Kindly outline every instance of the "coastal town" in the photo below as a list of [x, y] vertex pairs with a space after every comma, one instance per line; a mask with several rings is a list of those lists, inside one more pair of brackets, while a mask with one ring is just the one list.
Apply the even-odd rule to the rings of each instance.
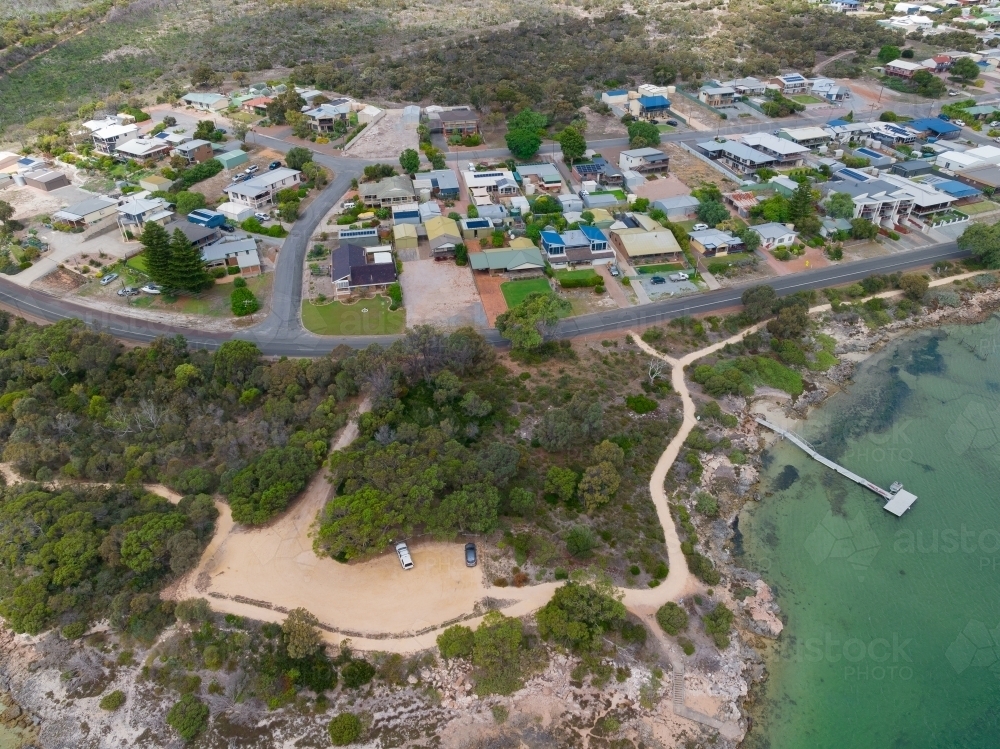
[[[868, 35], [801, 65], [685, 66], [678, 55], [644, 75], [580, 73], [572, 97], [563, 83], [433, 88], [435, 96], [380, 93], [338, 77], [359, 59], [254, 65], [251, 73], [192, 60], [167, 84], [119, 83], [67, 110], [0, 127], [0, 748], [166, 746], [605, 747], [609, 749], [792, 746], [825, 720], [818, 746], [848, 746], [845, 685], [881, 710], [914, 661], [967, 697], [962, 672], [987, 662], [980, 610], [927, 647], [908, 586], [939, 575], [900, 542], [969, 510], [965, 491], [942, 496], [961, 474], [986, 478], [1000, 423], [990, 367], [1000, 295], [1000, 1], [939, 0], [925, 4], [831, 0], [797, 11]], [[896, 715], [857, 721], [878, 745], [906, 732]], [[865, 620], [892, 583], [905, 619], [880, 611], [864, 635]], [[585, 16], [588, 34], [619, 37], [620, 16]], [[382, 58], [387, 80], [400, 75], [410, 50]], [[440, 53], [455, 68], [477, 36]], [[990, 517], [975, 531], [986, 560]], [[893, 678], [878, 648], [891, 640]], [[795, 683], [807, 673], [817, 682], [807, 695]], [[515, 24], [492, 34], [536, 33]]]

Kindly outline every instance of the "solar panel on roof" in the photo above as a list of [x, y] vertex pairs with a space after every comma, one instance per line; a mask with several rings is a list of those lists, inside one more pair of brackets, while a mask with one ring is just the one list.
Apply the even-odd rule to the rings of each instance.
[[861, 181], [868, 181], [869, 178], [866, 174], [849, 169], [843, 169], [836, 174], [839, 176], [845, 176], [849, 178]]
[[585, 174], [598, 173], [603, 171], [603, 166], [596, 164], [580, 164], [575, 167], [579, 174]]

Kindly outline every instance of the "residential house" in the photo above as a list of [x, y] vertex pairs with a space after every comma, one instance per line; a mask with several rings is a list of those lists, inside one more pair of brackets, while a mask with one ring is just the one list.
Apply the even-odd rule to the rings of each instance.
[[898, 59], [888, 63], [884, 66], [885, 74], [891, 76], [907, 79], [911, 78], [917, 72], [925, 69], [922, 64], [902, 59]]
[[775, 157], [766, 154], [742, 143], [734, 141], [725, 141], [721, 143], [713, 140], [696, 144], [698, 148], [704, 152], [709, 158], [719, 161], [737, 173], [745, 175], [753, 173], [763, 167], [769, 167], [776, 163]]
[[964, 183], [983, 189], [990, 189], [994, 191], [1000, 189], [1000, 166], [992, 164], [980, 164], [957, 172], [955, 176]]
[[457, 222], [449, 217], [437, 216], [427, 220], [424, 225], [426, 230], [428, 242], [434, 256], [453, 254], [457, 245], [463, 242], [463, 234]]
[[607, 229], [615, 223], [615, 219], [609, 211], [603, 208], [595, 207], [594, 208], [588, 209], [593, 216], [594, 217], [591, 223], [595, 226], [603, 230]]
[[699, 100], [709, 106], [716, 108], [730, 107], [734, 105], [734, 100], [737, 95], [736, 90], [732, 87], [715, 82], [700, 87], [698, 94]]
[[485, 194], [500, 196], [512, 196], [520, 193], [515, 176], [512, 172], [506, 169], [499, 169], [476, 172], [474, 168], [461, 172], [470, 195], [474, 197], [474, 191], [478, 188], [485, 190]]
[[831, 139], [832, 133], [826, 129], [816, 126], [808, 126], [796, 128], [783, 128], [778, 132], [778, 137], [784, 138], [811, 149], [818, 146], [828, 143]]
[[397, 250], [411, 249], [416, 250], [418, 246], [418, 237], [417, 224], [411, 223], [400, 223], [393, 226], [393, 244]]
[[829, 0], [827, 7], [841, 12], [848, 13], [858, 12], [861, 8], [861, 4], [860, 0]]
[[608, 239], [602, 230], [594, 226], [584, 225], [578, 229], [565, 231], [560, 234], [554, 231], [542, 231], [540, 239], [541, 248], [552, 267], [608, 264], [614, 260], [614, 251], [609, 245]]
[[626, 106], [628, 103], [629, 93], [627, 89], [614, 89], [612, 90], [606, 91], [601, 94], [601, 101], [610, 106]]
[[96, 196], [74, 204], [58, 211], [52, 215], [53, 222], [64, 222], [77, 227], [85, 227], [93, 224], [106, 217], [115, 215], [117, 211], [118, 201], [104, 196]]
[[544, 275], [545, 261], [540, 251], [524, 238], [512, 240], [510, 248], [498, 249], [487, 249], [469, 254], [469, 263], [474, 271], [485, 271], [492, 275], [496, 275], [502, 273], [512, 278], [520, 278], [539, 277]]
[[[733, 206], [739, 216], [743, 218], [749, 218], [751, 210], [759, 204], [756, 194], [751, 191], [735, 191], [723, 193], [723, 201]], [[780, 185], [776, 185], [778, 192], [789, 197], [791, 192], [787, 192]], [[769, 179], [769, 184], [773, 183], [776, 178]], [[790, 182], [787, 178], [780, 178]]]
[[344, 296], [361, 291], [383, 291], [397, 280], [396, 266], [391, 252], [378, 248], [368, 248], [352, 244], [344, 244], [333, 251], [331, 274], [336, 296]]
[[340, 98], [333, 101], [321, 104], [302, 113], [309, 119], [310, 127], [316, 132], [323, 133], [332, 131], [337, 121], [346, 122], [353, 109], [353, 101], [346, 98]]
[[410, 224], [417, 225], [422, 223], [418, 203], [414, 202], [410, 203], [402, 203], [391, 206], [391, 214], [394, 225], [403, 224]]
[[7, 171], [14, 171], [22, 175], [47, 168], [48, 164], [46, 160], [29, 156], [24, 156], [17, 159], [12, 166], [14, 169], [8, 168]]
[[742, 136], [742, 143], [774, 159], [773, 168], [794, 168], [802, 165], [805, 157], [809, 152], [809, 148], [783, 138], [778, 137], [770, 133], [753, 133]]
[[159, 175], [153, 174], [139, 178], [138, 183], [140, 188], [151, 192], [162, 191], [168, 191], [172, 185], [174, 181]]
[[872, 124], [870, 135], [873, 139], [877, 140], [889, 146], [908, 145], [915, 143], [919, 133], [916, 131], [902, 124], [882, 122], [877, 122]]
[[820, 235], [826, 238], [833, 236], [841, 232], [849, 233], [852, 227], [851, 223], [848, 219], [825, 217], [821, 217], [820, 222], [821, 226], [820, 231]]
[[424, 223], [430, 219], [442, 215], [440, 204], [436, 201], [432, 200], [418, 205], [418, 211], [420, 219], [420, 223]]
[[62, 187], [66, 187], [70, 185], [70, 181], [64, 172], [50, 169], [30, 172], [24, 175], [25, 180], [27, 185], [45, 192], [49, 192]]
[[494, 229], [492, 221], [486, 218], [464, 218], [459, 221], [460, 228], [463, 239], [479, 239], [485, 236], [491, 235]]
[[695, 250], [704, 257], [724, 256], [733, 253], [745, 251], [746, 247], [744, 241], [731, 233], [715, 229], [709, 229], [700, 231], [693, 231], [688, 234], [691, 248]]
[[901, 223], [911, 214], [919, 216], [946, 210], [958, 199], [928, 184], [916, 182], [900, 175], [883, 173], [877, 178], [851, 170], [842, 170], [828, 188], [830, 192], [845, 192], [851, 195], [855, 206], [854, 218], [865, 218], [881, 226], [890, 226]]
[[166, 224], [164, 227], [169, 236], [173, 236], [174, 232], [178, 230], [187, 238], [190, 243], [196, 247], [200, 248], [212, 243], [220, 239], [222, 235], [217, 227], [210, 227], [180, 219], [176, 219]]
[[546, 162], [518, 166], [515, 173], [515, 177], [523, 183], [527, 180], [543, 190], [561, 190], [563, 183], [562, 176], [554, 164]]
[[661, 94], [651, 96], [644, 95], [634, 99], [629, 99], [629, 109], [631, 114], [638, 119], [646, 119], [665, 118], [669, 117], [670, 100]]
[[908, 15], [919, 13], [920, 5], [918, 4], [913, 4], [902, 2], [894, 4], [893, 12]]
[[818, 77], [809, 80], [812, 86], [811, 93], [814, 96], [819, 97], [831, 102], [839, 102], [848, 100], [851, 96], [850, 89], [829, 78]]
[[621, 258], [633, 265], [640, 265], [682, 261], [683, 253], [673, 233], [661, 227], [650, 231], [640, 225], [627, 225], [623, 228], [610, 229], [610, 242]]
[[289, 187], [297, 187], [300, 183], [300, 171], [286, 168], [276, 168], [262, 173], [248, 180], [227, 186], [223, 190], [227, 195], [230, 202], [245, 205], [255, 209], [264, 208], [273, 204], [278, 192]]
[[922, 66], [931, 72], [939, 73], [947, 71], [951, 67], [953, 60], [950, 56], [941, 54], [928, 59], [921, 62]]
[[480, 126], [478, 113], [471, 109], [452, 109], [436, 113], [441, 133], [446, 137], [453, 135], [465, 136], [479, 133]]
[[181, 99], [185, 104], [201, 111], [212, 112], [220, 111], [228, 108], [230, 104], [229, 98], [223, 95], [215, 93], [201, 93], [193, 92], [185, 95]]
[[307, 106], [319, 106], [315, 101], [319, 99], [326, 99], [326, 98], [323, 92], [319, 90], [296, 86], [294, 91], [305, 101]]
[[137, 161], [160, 160], [170, 153], [170, 144], [165, 142], [161, 139], [153, 138], [139, 137], [124, 142], [118, 143], [115, 149], [115, 157], [124, 160], [131, 159]]
[[669, 157], [660, 150], [650, 147], [646, 147], [621, 151], [619, 158], [619, 169], [628, 170], [643, 174], [662, 172], [668, 171]]
[[771, 250], [780, 247], [789, 247], [794, 244], [798, 233], [784, 224], [773, 222], [769, 222], [762, 224], [750, 227], [760, 238], [761, 241], [760, 248], [764, 250]]
[[273, 97], [265, 96], [256, 96], [243, 102], [240, 108], [245, 112], [262, 117], [266, 116], [268, 104], [273, 101]]
[[615, 208], [628, 202], [613, 192], [593, 192], [581, 190], [580, 195], [581, 199], [586, 210], [603, 209]]
[[591, 180], [607, 186], [621, 186], [625, 182], [622, 170], [602, 157], [594, 156], [591, 161], [574, 165], [573, 170], [577, 177], [581, 181]]
[[441, 170], [433, 170], [422, 175], [431, 181], [434, 191], [440, 198], [446, 200], [459, 198], [460, 189], [457, 176], [453, 170], [449, 169], [443, 169]]
[[915, 159], [913, 160], [903, 161], [892, 164], [891, 168], [891, 172], [911, 179], [915, 177], [933, 173], [933, 165], [928, 161], [921, 159]]
[[583, 202], [577, 195], [571, 194], [560, 194], [557, 197], [562, 207], [564, 214], [567, 212], [582, 212], [584, 208]]
[[951, 122], [943, 120], [937, 117], [929, 117], [914, 120], [905, 124], [910, 128], [919, 133], [921, 138], [930, 138], [950, 140], [957, 138], [961, 132], [961, 128]]
[[226, 202], [217, 206], [217, 211], [221, 213], [234, 222], [238, 224], [254, 215], [254, 209], [247, 206], [230, 202]]
[[752, 76], [750, 77], [742, 78], [727, 82], [722, 84], [733, 88], [738, 96], [762, 96], [766, 93], [767, 83]]
[[373, 123], [382, 116], [383, 110], [371, 105], [365, 105], [357, 114], [359, 123], [368, 125]]
[[412, 181], [407, 175], [402, 175], [385, 178], [376, 182], [367, 182], [360, 185], [359, 193], [363, 202], [367, 205], [379, 207], [388, 207], [395, 204], [414, 202], [415, 196]]
[[163, 198], [139, 198], [122, 201], [117, 208], [118, 217], [117, 221], [123, 236], [128, 239], [130, 233], [134, 239], [141, 233], [145, 224], [151, 222], [165, 225], [174, 218], [174, 213]]
[[377, 228], [372, 227], [365, 227], [356, 229], [348, 228], [343, 228], [338, 231], [339, 244], [351, 244], [368, 247], [379, 245], [380, 240]]
[[772, 83], [777, 86], [783, 95], [788, 96], [807, 93], [812, 89], [812, 83], [799, 73], [788, 73], [790, 74], [780, 75], [772, 79]]
[[488, 204], [479, 207], [479, 217], [491, 220], [495, 227], [502, 226], [509, 223], [509, 214], [506, 207], [501, 204]]
[[216, 228], [222, 226], [226, 223], [226, 215], [218, 211], [214, 211], [206, 208], [197, 208], [187, 214], [187, 221], [209, 228]]
[[994, 118], [1000, 111], [995, 107], [991, 105], [979, 105], [966, 108], [964, 110], [966, 116], [982, 120]]
[[950, 151], [940, 154], [935, 160], [935, 164], [941, 168], [953, 171], [961, 169], [967, 169], [988, 164], [1000, 164], [1000, 148], [993, 146], [982, 146], [962, 152]]
[[695, 216], [699, 204], [699, 200], [690, 195], [684, 195], [655, 201], [652, 204], [652, 208], [662, 210], [665, 214], [667, 219], [671, 221], [682, 221]]
[[238, 266], [241, 274], [247, 276], [259, 275], [262, 271], [262, 266], [255, 239], [248, 237], [237, 239], [225, 238], [201, 248], [203, 260], [208, 268]]
[[177, 146], [171, 151], [171, 155], [177, 155], [182, 156], [186, 160], [188, 164], [202, 163], [213, 158], [214, 153], [212, 144], [208, 141], [197, 139], [199, 140], [190, 140]]
[[116, 148], [119, 143], [123, 143], [136, 137], [138, 133], [138, 127], [133, 124], [127, 124], [125, 125], [114, 125], [103, 128], [92, 133], [92, 138], [96, 152], [103, 155], [114, 155]]

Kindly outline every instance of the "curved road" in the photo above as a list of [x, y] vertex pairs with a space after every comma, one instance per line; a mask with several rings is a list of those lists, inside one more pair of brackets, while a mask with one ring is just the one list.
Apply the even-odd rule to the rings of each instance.
[[[278, 253], [270, 312], [261, 323], [239, 332], [215, 332], [154, 322], [130, 314], [127, 309], [120, 313], [104, 312], [17, 285], [0, 275], [0, 305], [31, 318], [54, 322], [68, 318], [80, 318], [92, 327], [126, 340], [144, 344], [160, 336], [184, 336], [192, 346], [213, 349], [234, 337], [255, 342], [265, 355], [303, 357], [324, 355], [341, 344], [361, 349], [373, 343], [388, 344], [399, 336], [372, 335], [318, 336], [306, 331], [301, 324], [302, 270], [309, 241], [322, 219], [350, 187], [351, 181], [362, 173], [364, 167], [377, 161], [340, 157], [314, 152], [314, 161], [334, 171], [333, 179], [296, 221]], [[714, 311], [739, 306], [742, 287], [701, 293], [629, 308], [580, 316], [561, 321], [550, 334], [555, 339], [625, 330], [630, 327], [653, 324], [681, 316]], [[898, 271], [964, 256], [953, 241], [903, 253], [776, 278], [769, 282], [780, 295], [856, 281], [873, 273]], [[253, 139], [285, 153], [295, 144], [256, 133]], [[469, 159], [508, 154], [504, 150], [473, 152], [454, 156]], [[494, 329], [480, 331], [493, 345], [504, 345], [504, 341]], [[698, 133], [672, 133], [666, 139], [698, 138]], [[732, 127], [741, 130], [760, 129], [761, 123]], [[611, 141], [596, 141], [587, 145], [600, 146]]]

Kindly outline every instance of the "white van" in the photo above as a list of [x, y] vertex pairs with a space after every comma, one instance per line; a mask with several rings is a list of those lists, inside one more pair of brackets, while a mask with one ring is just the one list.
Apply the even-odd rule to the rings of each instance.
[[401, 542], [395, 545], [395, 549], [399, 558], [401, 565], [404, 570], [408, 570], [413, 569], [414, 565], [405, 542]]

